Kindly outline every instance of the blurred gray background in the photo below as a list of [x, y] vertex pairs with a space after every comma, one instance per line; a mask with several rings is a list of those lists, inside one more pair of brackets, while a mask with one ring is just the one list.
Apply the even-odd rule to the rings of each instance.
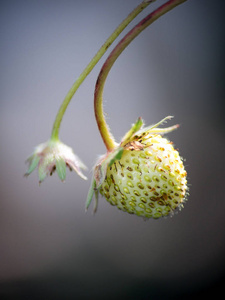
[[[140, 218], [119, 211], [100, 198], [98, 212], [94, 217], [91, 213], [92, 208], [85, 214], [84, 205], [91, 178], [91, 170], [99, 154], [106, 153], [96, 126], [93, 109], [93, 94], [96, 78], [105, 59], [105, 55], [80, 88], [71, 103], [62, 123], [60, 135], [61, 140], [72, 147], [76, 153], [88, 166], [88, 181], [84, 181], [75, 174], [67, 172], [66, 184], [61, 183], [56, 173], [39, 187], [36, 171], [27, 180], [23, 176], [27, 167], [24, 162], [36, 145], [48, 139], [57, 110], [70, 87], [105, 40], [140, 0], [126, 0], [16, 1], [10, 0], [1, 2], [0, 19], [1, 31], [0, 132], [0, 293], [1, 299], [179, 299], [189, 299], [195, 296], [214, 295], [221, 291], [225, 272], [225, 199], [224, 195], [225, 175], [224, 85], [225, 81], [224, 46], [224, 1], [189, 0], [158, 20], [141, 34], [120, 57], [112, 69], [106, 84], [104, 96], [104, 106], [111, 129], [118, 141], [140, 115], [148, 126], [168, 115], [176, 117], [167, 125], [180, 123], [180, 129], [168, 135], [185, 159], [190, 189], [190, 195], [184, 209], [172, 218], [144, 221]], [[164, 1], [157, 1], [145, 10], [130, 27]]]

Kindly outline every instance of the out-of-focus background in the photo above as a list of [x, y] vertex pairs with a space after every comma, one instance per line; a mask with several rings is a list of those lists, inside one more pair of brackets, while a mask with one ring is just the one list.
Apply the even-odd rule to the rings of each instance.
[[[120, 57], [112, 69], [106, 84], [104, 96], [104, 106], [111, 129], [118, 141], [140, 115], [148, 126], [168, 115], [176, 117], [167, 125], [180, 123], [180, 129], [168, 135], [185, 159], [190, 189], [190, 195], [184, 209], [172, 218], [145, 221], [133, 215], [126, 214], [109, 205], [104, 199], [100, 199], [98, 213], [93, 217], [90, 210], [85, 214], [84, 205], [91, 178], [91, 170], [99, 154], [103, 154], [105, 150], [96, 126], [93, 109], [93, 93], [96, 79], [101, 66], [106, 58], [106, 54], [80, 88], [71, 103], [62, 123], [60, 135], [61, 140], [71, 146], [88, 167], [88, 181], [84, 181], [74, 173], [67, 172], [66, 184], [61, 183], [56, 173], [39, 187], [37, 171], [25, 180], [23, 176], [27, 167], [24, 162], [36, 145], [47, 140], [57, 111], [65, 95], [77, 77], [109, 35], [140, 1], [103, 0], [39, 1], [11, 0], [2, 2], [0, 11], [1, 35], [0, 62], [1, 66], [0, 99], [0, 299], [189, 299], [195, 296], [214, 295], [221, 292], [225, 270], [225, 163], [224, 86], [225, 82], [224, 47], [224, 1], [189, 0], [155, 22], [134, 41]], [[145, 10], [130, 27], [164, 1], [157, 1]]]

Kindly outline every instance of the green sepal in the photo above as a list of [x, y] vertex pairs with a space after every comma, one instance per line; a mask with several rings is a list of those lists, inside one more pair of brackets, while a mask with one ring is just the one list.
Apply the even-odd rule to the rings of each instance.
[[174, 117], [172, 116], [168, 116], [166, 117], [157, 123], [153, 125], [148, 126], [143, 128], [137, 132], [137, 135], [145, 136], [146, 135], [155, 133], [164, 134], [172, 131], [178, 128], [178, 125], [176, 125], [166, 128], [157, 128], [157, 126], [161, 125], [168, 120], [170, 120]]
[[120, 160], [123, 154], [124, 149], [121, 147], [119, 147], [116, 152], [116, 154], [115, 152], [113, 158], [109, 158], [111, 159], [109, 163], [108, 164], [109, 167], [113, 165], [112, 164], [117, 160]]
[[45, 179], [48, 173], [47, 170], [46, 165], [42, 164], [41, 163], [38, 169], [39, 180], [39, 184], [40, 183]]
[[[95, 193], [95, 197], [97, 196], [96, 193], [97, 192], [99, 192], [96, 189], [96, 181], [94, 177], [93, 176], [92, 181], [91, 186], [90, 186], [88, 194], [86, 201], [85, 207], [85, 211], [87, 211], [90, 205], [93, 198], [94, 193]], [[96, 211], [97, 207], [97, 205], [95, 209]]]
[[59, 177], [62, 181], [65, 181], [66, 175], [66, 164], [63, 158], [58, 158], [60, 159], [56, 159], [56, 170]]
[[94, 191], [95, 196], [95, 200], [94, 204], [93, 213], [96, 213], [98, 205], [98, 198], [99, 192], [96, 188]]
[[139, 117], [135, 124], [133, 124], [131, 128], [125, 135], [122, 140], [121, 145], [122, 146], [123, 146], [130, 142], [130, 140], [135, 133], [139, 131], [142, 127], [143, 126], [143, 122], [142, 118]]
[[25, 176], [27, 176], [34, 171], [38, 164], [40, 160], [40, 157], [39, 157], [35, 155], [31, 156], [30, 159], [29, 157], [27, 161], [30, 163], [28, 171], [25, 173]]

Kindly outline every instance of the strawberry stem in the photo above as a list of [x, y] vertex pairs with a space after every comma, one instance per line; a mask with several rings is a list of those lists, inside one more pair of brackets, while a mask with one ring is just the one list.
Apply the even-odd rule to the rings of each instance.
[[142, 12], [144, 8], [145, 8], [150, 4], [156, 0], [144, 0], [139, 4], [115, 30], [102, 46], [84, 70], [80, 75], [69, 91], [64, 99], [64, 100], [60, 107], [54, 122], [51, 135], [51, 139], [54, 140], [58, 140], [59, 130], [63, 116], [72, 98], [77, 90], [84, 80], [89, 74], [107, 50], [109, 47], [119, 35], [137, 15]]
[[116, 46], [112, 51], [105, 62], [99, 74], [96, 84], [95, 88], [94, 103], [95, 115], [99, 130], [102, 137], [104, 143], [108, 151], [112, 151], [117, 145], [111, 133], [107, 124], [104, 116], [103, 105], [103, 91], [105, 83], [107, 77], [109, 72], [116, 60], [123, 51], [131, 42], [135, 38], [147, 27], [160, 17], [180, 4], [188, 0], [170, 0], [148, 15], [142, 20], [132, 29], [127, 33], [124, 37]]

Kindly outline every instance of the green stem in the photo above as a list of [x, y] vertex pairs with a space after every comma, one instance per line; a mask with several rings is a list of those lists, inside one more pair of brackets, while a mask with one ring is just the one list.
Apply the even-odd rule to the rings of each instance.
[[51, 136], [51, 140], [58, 140], [59, 130], [62, 119], [67, 107], [75, 93], [84, 80], [92, 70], [97, 63], [107, 50], [109, 47], [119, 35], [137, 15], [143, 11], [143, 9], [147, 7], [148, 5], [157, 0], [145, 0], [135, 8], [128, 16], [116, 29], [112, 34], [102, 46], [84, 70], [80, 75], [67, 94], [58, 112], [54, 122]]
[[148, 15], [142, 20], [132, 29], [131, 29], [117, 45], [110, 54], [103, 66], [100, 72], [96, 83], [95, 90], [94, 103], [95, 115], [99, 130], [102, 137], [104, 143], [108, 151], [113, 150], [117, 145], [110, 131], [105, 119], [104, 115], [103, 106], [102, 101], [103, 103], [103, 91], [106, 79], [111, 68], [116, 60], [123, 51], [131, 42], [135, 38], [147, 27], [151, 24], [161, 16], [183, 2], [188, 0], [170, 0]]

